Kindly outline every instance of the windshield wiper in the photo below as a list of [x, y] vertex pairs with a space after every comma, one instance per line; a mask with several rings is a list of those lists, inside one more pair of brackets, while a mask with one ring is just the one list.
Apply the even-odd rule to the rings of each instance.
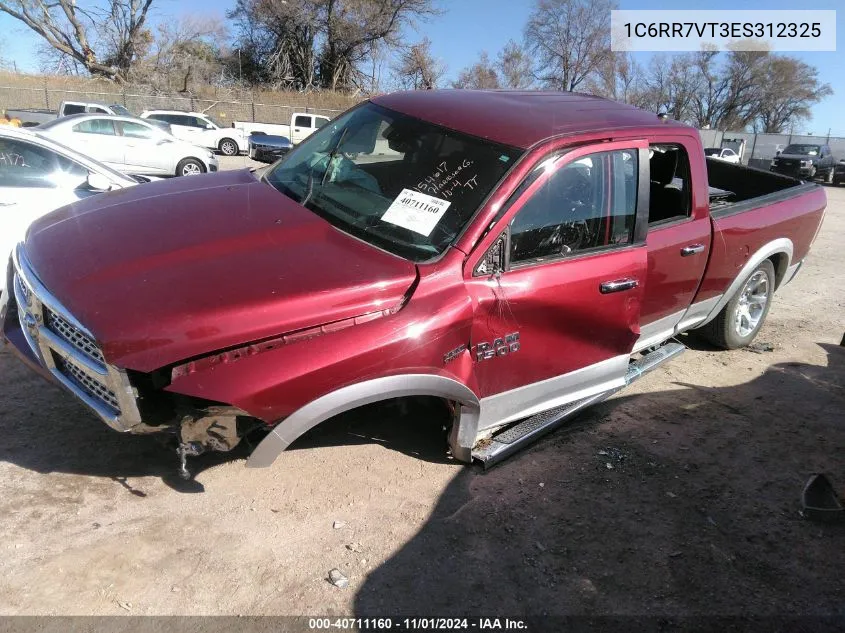
[[320, 183], [321, 187], [324, 186], [330, 168], [340, 146], [349, 128], [345, 127], [338, 140], [338, 141], [330, 153], [328, 157], [327, 165], [323, 175]]

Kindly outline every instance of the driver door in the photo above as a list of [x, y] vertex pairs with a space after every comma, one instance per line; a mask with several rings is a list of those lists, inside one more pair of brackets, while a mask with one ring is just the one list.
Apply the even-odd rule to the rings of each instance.
[[623, 385], [632, 348], [639, 335], [639, 320], [647, 268], [648, 143], [642, 140], [587, 146], [542, 159], [478, 251], [483, 255], [469, 258], [465, 282], [476, 307], [470, 344], [478, 387], [483, 400], [481, 430]]

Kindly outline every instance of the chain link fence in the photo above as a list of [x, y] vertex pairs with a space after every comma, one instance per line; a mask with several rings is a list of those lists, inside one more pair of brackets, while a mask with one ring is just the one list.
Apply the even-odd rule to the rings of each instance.
[[[247, 92], [241, 96], [247, 98], [242, 100], [202, 98], [186, 96], [139, 94], [132, 91], [108, 92], [68, 90], [45, 87], [0, 86], [0, 110], [25, 108], [57, 110], [63, 101], [78, 101], [99, 103], [107, 105], [116, 104], [122, 105], [136, 115], [146, 110], [160, 109], [200, 112], [209, 115], [225, 125], [235, 121], [245, 121], [267, 123], [289, 123], [294, 112], [304, 112], [326, 116], [333, 118], [345, 110], [323, 106], [320, 102], [324, 100], [319, 92], [307, 95], [279, 93], [277, 97], [289, 99], [290, 103], [284, 104], [258, 102], [249, 98], [253, 95]], [[326, 96], [326, 101], [339, 101], [334, 96]], [[354, 100], [346, 98], [352, 106]]]
[[[704, 147], [730, 147], [738, 152], [741, 147], [741, 163], [747, 165], [763, 169], [768, 169], [777, 152], [792, 144], [826, 144], [830, 146], [832, 155], [838, 160], [845, 159], [845, 137], [810, 135], [753, 133], [711, 130], [698, 130]], [[744, 140], [744, 146], [740, 143]]]
[[[293, 112], [303, 112], [335, 117], [362, 98], [334, 93], [299, 93], [261, 92], [256, 94], [246, 90], [223, 90], [220, 98], [171, 95], [144, 94], [138, 87], [115, 91], [84, 90], [56, 88], [54, 78], [12, 76], [17, 86], [0, 85], [0, 111], [10, 108], [32, 108], [57, 110], [63, 101], [79, 101], [122, 105], [135, 114], [139, 114], [145, 110], [161, 109], [202, 112], [211, 116], [225, 126], [237, 121], [289, 124]], [[771, 134], [710, 130], [699, 130], [704, 147], [729, 147], [741, 151], [741, 163], [767, 170], [777, 151], [793, 143], [828, 144], [837, 159], [845, 159], [845, 138], [832, 136], [812, 136], [792, 134]]]

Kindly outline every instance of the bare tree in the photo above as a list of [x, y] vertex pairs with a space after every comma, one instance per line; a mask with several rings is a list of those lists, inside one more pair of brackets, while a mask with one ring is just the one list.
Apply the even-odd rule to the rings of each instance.
[[436, 88], [445, 73], [445, 68], [442, 63], [433, 57], [431, 53], [431, 40], [426, 37], [420, 42], [403, 51], [394, 70], [394, 74], [400, 86], [405, 89], [428, 90]]
[[756, 128], [763, 132], [772, 133], [782, 133], [790, 126], [810, 118], [812, 105], [833, 94], [831, 87], [819, 81], [817, 69], [795, 58], [784, 56], [772, 56], [768, 61], [765, 71], [765, 77], [763, 81]]
[[524, 48], [511, 39], [500, 52], [497, 61], [498, 70], [502, 86], [511, 89], [526, 89], [532, 87], [535, 81], [532, 69], [532, 61]]
[[615, 52], [610, 55], [599, 67], [594, 75], [586, 81], [587, 91], [613, 100], [636, 105], [640, 105], [644, 100], [642, 76], [642, 70], [630, 53]]
[[477, 62], [470, 66], [465, 68], [459, 73], [458, 77], [452, 84], [453, 88], [470, 89], [495, 89], [502, 88], [495, 67], [491, 61], [487, 52], [482, 51]]
[[193, 84], [218, 84], [223, 64], [221, 60], [223, 53], [219, 43], [227, 40], [226, 30], [221, 20], [214, 17], [189, 16], [172, 22], [165, 22], [159, 25], [153, 48], [148, 56], [134, 65], [129, 77], [134, 81], [149, 83], [159, 90], [189, 92]]
[[524, 36], [528, 50], [537, 60], [537, 78], [550, 88], [569, 91], [573, 91], [599, 70], [611, 54], [610, 45], [610, 11], [617, 6], [612, 0], [538, 0], [525, 28]]
[[151, 35], [144, 25], [153, 0], [93, 0], [84, 8], [72, 0], [0, 0], [0, 10], [23, 23], [42, 38], [53, 49], [82, 65], [90, 74], [105, 77], [119, 81], [125, 81], [133, 63], [146, 52], [151, 42]]
[[247, 62], [253, 80], [272, 80], [278, 85], [306, 89], [315, 86], [330, 89], [351, 89], [371, 85], [373, 78], [362, 69], [384, 48], [402, 48], [401, 33], [405, 26], [438, 13], [433, 0], [237, 0], [236, 8], [229, 15], [238, 21], [238, 48]]
[[708, 126], [714, 129], [743, 129], [754, 122], [758, 116], [761, 95], [769, 53], [758, 51], [730, 51], [725, 64], [720, 64], [719, 53], [711, 50], [695, 54], [695, 65], [699, 78], [699, 85], [693, 100], [693, 123], [701, 127]]

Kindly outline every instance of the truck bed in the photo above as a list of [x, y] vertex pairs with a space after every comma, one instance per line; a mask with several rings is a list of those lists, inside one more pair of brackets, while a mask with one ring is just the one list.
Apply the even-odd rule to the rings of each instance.
[[820, 226], [826, 205], [826, 196], [822, 186], [757, 169], [708, 159], [707, 166], [711, 198], [712, 246], [706, 271], [695, 300], [699, 302], [725, 294], [750, 256], [771, 244], [782, 243], [785, 250], [791, 252], [790, 256], [778, 255], [773, 257], [778, 284], [785, 279], [789, 267], [796, 266], [804, 259]]
[[715, 217], [738, 212], [798, 195], [812, 188], [816, 185], [771, 172], [708, 158], [706, 162], [710, 191], [711, 215]]

